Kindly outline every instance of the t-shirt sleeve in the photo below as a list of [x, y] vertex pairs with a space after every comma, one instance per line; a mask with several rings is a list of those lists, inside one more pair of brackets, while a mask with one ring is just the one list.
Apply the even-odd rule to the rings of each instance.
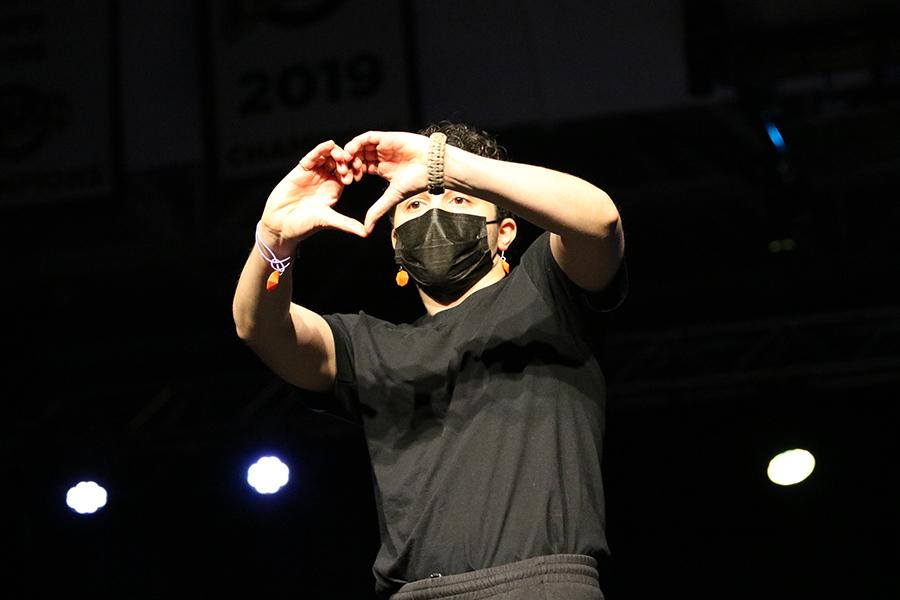
[[553, 257], [550, 245], [550, 232], [542, 232], [523, 254], [520, 265], [526, 272], [547, 301], [555, 304], [561, 301], [565, 301], [587, 316], [608, 312], [618, 308], [626, 298], [628, 287], [628, 274], [626, 261], [623, 256], [615, 275], [609, 285], [596, 292], [589, 292], [576, 285], [565, 273]]
[[304, 400], [307, 407], [317, 412], [323, 412], [354, 423], [361, 424], [358, 395], [352, 332], [358, 323], [360, 316], [353, 314], [322, 315], [332, 331], [335, 343], [336, 363], [336, 373], [333, 391], [309, 396]]

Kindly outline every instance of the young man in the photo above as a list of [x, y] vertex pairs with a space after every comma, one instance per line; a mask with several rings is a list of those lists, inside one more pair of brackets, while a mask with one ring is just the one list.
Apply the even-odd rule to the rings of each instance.
[[[493, 138], [464, 124], [440, 123], [415, 133], [370, 131], [354, 138], [342, 148], [331, 141], [318, 145], [271, 191], [257, 229], [257, 246], [247, 260], [236, 289], [233, 311], [238, 334], [282, 379], [307, 390], [334, 392], [333, 411], [358, 419], [365, 431], [373, 472], [382, 545], [373, 566], [378, 594], [406, 600], [448, 597], [479, 590], [478, 598], [602, 598], [595, 559], [607, 553], [600, 463], [604, 425], [605, 381], [593, 349], [598, 339], [590, 333], [601, 314], [617, 306], [625, 294], [624, 240], [619, 212], [607, 194], [587, 181], [555, 170], [503, 160]], [[410, 324], [390, 324], [364, 313], [321, 316], [292, 302], [292, 275], [286, 263], [303, 239], [327, 227], [366, 237], [385, 214], [393, 217], [392, 241], [398, 265], [416, 284], [427, 314]], [[379, 175], [389, 185], [361, 223], [334, 210], [343, 188], [366, 175]], [[546, 230], [524, 251], [519, 266], [509, 271], [504, 255], [516, 238], [516, 223], [511, 212]]]

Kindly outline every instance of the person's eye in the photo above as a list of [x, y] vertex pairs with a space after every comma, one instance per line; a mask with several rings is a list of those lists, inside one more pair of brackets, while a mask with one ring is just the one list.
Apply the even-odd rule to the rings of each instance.
[[421, 207], [422, 204], [420, 200], [412, 200], [407, 203], [406, 208], [409, 210], [416, 210]]
[[451, 201], [455, 204], [460, 205], [468, 203], [468, 199], [464, 197], [460, 196], [455, 196]]

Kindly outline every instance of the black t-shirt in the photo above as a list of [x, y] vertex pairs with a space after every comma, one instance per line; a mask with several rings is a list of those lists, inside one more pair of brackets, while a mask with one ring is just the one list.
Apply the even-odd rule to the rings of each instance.
[[608, 551], [604, 528], [604, 500], [600, 466], [604, 423], [605, 381], [593, 347], [599, 340], [597, 322], [603, 311], [615, 307], [625, 294], [625, 264], [608, 290], [591, 297], [571, 282], [551, 256], [548, 233], [541, 234], [523, 255], [519, 266], [501, 281], [476, 292], [459, 305], [408, 324], [392, 324], [361, 313], [324, 316], [334, 333], [337, 357], [334, 411], [361, 421], [370, 453], [382, 544], [373, 567], [378, 591], [386, 595], [405, 583], [435, 574], [456, 574], [547, 554], [574, 553], [601, 556]]

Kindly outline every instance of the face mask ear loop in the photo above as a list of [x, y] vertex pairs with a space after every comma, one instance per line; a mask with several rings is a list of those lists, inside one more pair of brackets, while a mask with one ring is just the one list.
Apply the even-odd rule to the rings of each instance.
[[[510, 266], [505, 257], [505, 251], [501, 250], [500, 255], [502, 268], [505, 274], [509, 274], [510, 270]], [[497, 219], [490, 221], [485, 222], [486, 225], [499, 223], [503, 220], [497, 217]]]

